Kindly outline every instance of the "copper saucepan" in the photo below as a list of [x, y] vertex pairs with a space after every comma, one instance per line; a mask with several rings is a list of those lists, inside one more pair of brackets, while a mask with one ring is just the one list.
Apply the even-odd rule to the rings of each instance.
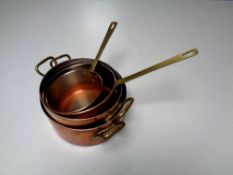
[[[133, 102], [133, 98], [129, 98], [127, 99], [122, 101], [123, 104], [119, 111], [118, 111], [110, 121], [106, 122], [104, 120], [100, 120], [96, 122], [86, 126], [74, 127], [69, 127], [62, 124], [56, 121], [44, 110], [44, 111], [54, 128], [58, 135], [68, 142], [72, 143], [73, 144], [85, 146], [89, 146], [99, 144], [109, 139], [110, 138], [121, 129], [125, 126], [124, 119], [124, 117]], [[43, 106], [42, 104], [42, 108], [44, 109]]]

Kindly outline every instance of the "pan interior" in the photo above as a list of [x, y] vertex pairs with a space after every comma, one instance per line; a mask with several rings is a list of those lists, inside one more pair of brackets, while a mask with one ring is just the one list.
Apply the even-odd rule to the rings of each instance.
[[77, 69], [68, 72], [56, 79], [49, 85], [46, 96], [47, 103], [54, 109], [61, 112], [70, 112], [83, 110], [85, 108], [91, 105], [97, 98], [100, 94], [103, 88], [102, 81], [101, 77], [99, 75], [84, 69]]

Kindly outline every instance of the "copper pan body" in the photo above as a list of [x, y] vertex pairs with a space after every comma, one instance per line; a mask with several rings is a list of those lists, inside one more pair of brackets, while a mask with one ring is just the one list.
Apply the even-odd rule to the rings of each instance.
[[120, 109], [114, 116], [111, 120], [106, 122], [103, 120], [99, 120], [96, 122], [89, 125], [76, 127], [72, 127], [64, 125], [54, 120], [44, 109], [42, 104], [41, 104], [44, 111], [48, 118], [58, 135], [66, 141], [73, 144], [77, 145], [86, 146], [90, 146], [102, 143], [111, 138], [111, 137], [125, 126], [124, 119], [125, 115], [129, 109], [133, 102], [133, 98], [129, 98], [126, 100], [121, 99], [121, 103], [123, 103], [123, 104]]

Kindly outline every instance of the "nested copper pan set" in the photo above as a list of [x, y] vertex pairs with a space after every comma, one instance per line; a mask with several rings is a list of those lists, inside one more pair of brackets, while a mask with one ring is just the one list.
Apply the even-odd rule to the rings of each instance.
[[[39, 62], [36, 66], [36, 70], [43, 78], [40, 85], [40, 102], [43, 110], [58, 134], [65, 140], [71, 143], [84, 146], [91, 145], [95, 145], [104, 142], [110, 138], [122, 128], [125, 126], [124, 117], [131, 106], [134, 100], [131, 96], [127, 98], [127, 92], [125, 83], [138, 77], [169, 65], [186, 59], [196, 55], [198, 52], [195, 48], [181, 54], [179, 54], [166, 60], [124, 78], [113, 68], [109, 65], [99, 60], [102, 53], [106, 45], [117, 25], [117, 22], [112, 22], [109, 27], [105, 37], [97, 54], [95, 59], [81, 58], [72, 59], [68, 54], [64, 54], [57, 57], [50, 56]], [[51, 68], [45, 75], [39, 69], [42, 64], [50, 61]], [[68, 60], [58, 64], [58, 59], [66, 59]]]

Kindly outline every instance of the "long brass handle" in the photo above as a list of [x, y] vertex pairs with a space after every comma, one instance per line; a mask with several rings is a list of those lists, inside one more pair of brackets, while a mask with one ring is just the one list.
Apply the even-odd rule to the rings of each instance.
[[198, 50], [195, 48], [194, 48], [190, 50], [185, 52], [172, 57], [166, 60], [154, 65], [140, 71], [125, 77], [126, 78], [118, 79], [116, 83], [117, 85], [124, 84], [124, 83], [139, 77], [149, 73], [151, 72], [167, 66], [184, 60], [194, 56], [198, 54]]
[[102, 43], [96, 56], [95, 59], [92, 64], [90, 70], [93, 71], [94, 71], [95, 68], [100, 58], [100, 55], [101, 57], [103, 51], [109, 40], [117, 25], [117, 22], [111, 22], [111, 24], [109, 26], [108, 30]]

